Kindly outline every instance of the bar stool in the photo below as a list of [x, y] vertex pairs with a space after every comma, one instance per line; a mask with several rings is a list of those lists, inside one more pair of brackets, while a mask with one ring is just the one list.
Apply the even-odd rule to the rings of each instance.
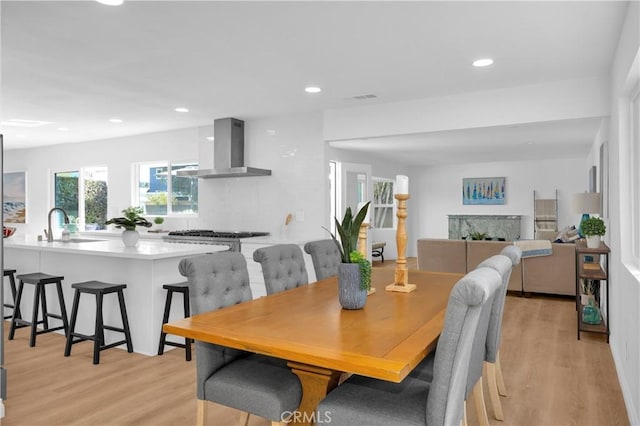
[[[173, 293], [177, 292], [182, 294], [183, 298], [184, 314], [185, 318], [190, 316], [189, 287], [187, 282], [172, 284], [167, 284], [163, 285], [163, 289], [167, 290], [163, 319], [162, 323], [163, 325], [167, 323], [169, 319], [171, 305]], [[185, 343], [178, 343], [165, 340], [167, 335], [161, 328], [160, 340], [159, 342], [158, 355], [163, 355], [165, 345], [173, 346], [175, 347], [184, 348], [186, 352], [185, 356], [187, 361], [191, 361], [191, 347], [193, 340], [185, 337]]]
[[[4, 307], [10, 308], [16, 312], [17, 318], [22, 318], [18, 307], [17, 312], [15, 307], [16, 293], [16, 288], [15, 277], [16, 269], [3, 269], [3, 277], [9, 277], [10, 288], [12, 296], [12, 299], [14, 304], [4, 303]], [[11, 315], [4, 315], [4, 319], [12, 318], [13, 314]]]
[[[99, 356], [101, 351], [121, 345], [126, 343], [128, 353], [133, 352], [133, 349], [123, 292], [127, 284], [111, 284], [98, 281], [86, 281], [88, 282], [75, 283], [71, 285], [75, 290], [72, 310], [70, 327], [66, 342], [64, 356], [66, 357], [70, 356], [72, 345], [79, 342], [90, 340], [94, 342], [93, 355], [93, 364], [99, 364]], [[96, 307], [95, 330], [93, 335], [86, 335], [75, 332], [75, 327], [77, 318], [79, 302], [81, 293], [95, 294], [96, 298]], [[103, 324], [103, 295], [117, 292], [123, 328]], [[125, 339], [106, 345], [104, 338], [104, 329], [124, 333]]]
[[[8, 339], [13, 340], [16, 328], [31, 327], [29, 347], [34, 347], [36, 343], [36, 335], [63, 329], [66, 336], [68, 333], [68, 323], [65, 304], [62, 289], [62, 284], [63, 276], [57, 276], [39, 272], [19, 275], [15, 276], [19, 281], [15, 303], [14, 313], [12, 317]], [[25, 283], [35, 285], [32, 318], [30, 322], [20, 318], [20, 313], [19, 308]], [[48, 284], [55, 284], [61, 313], [60, 315], [47, 312], [47, 307], [45, 286]], [[54, 327], [49, 327], [48, 318], [53, 318], [62, 320], [62, 326]], [[40, 306], [42, 309], [42, 319], [38, 321], [38, 315]], [[37, 330], [37, 324], [43, 324], [43, 330]]]

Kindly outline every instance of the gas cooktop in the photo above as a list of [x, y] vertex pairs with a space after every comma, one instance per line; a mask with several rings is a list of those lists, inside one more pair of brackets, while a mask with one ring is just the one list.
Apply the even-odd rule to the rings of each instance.
[[232, 239], [247, 238], [251, 237], [266, 236], [270, 234], [267, 232], [239, 231], [235, 232], [231, 231], [197, 230], [180, 230], [178, 231], [172, 231], [168, 233], [168, 236], [183, 237], [207, 238]]

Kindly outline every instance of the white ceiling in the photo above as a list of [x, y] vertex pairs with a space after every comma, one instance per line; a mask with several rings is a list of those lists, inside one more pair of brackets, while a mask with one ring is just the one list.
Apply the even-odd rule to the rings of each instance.
[[[52, 123], [28, 129], [2, 125], [6, 149], [85, 141], [212, 124], [214, 118], [232, 116], [246, 120], [276, 115], [398, 101], [572, 79], [607, 76], [627, 6], [625, 2], [610, 1], [560, 2], [310, 2], [126, 1], [121, 7], [104, 6], [93, 1], [5, 1], [0, 2], [1, 34], [1, 122], [13, 119], [39, 120]], [[531, 158], [527, 142], [551, 147], [559, 153], [587, 152], [597, 129], [597, 119], [403, 136], [394, 141], [406, 149], [397, 151], [400, 160], [418, 164], [432, 164], [471, 154], [478, 161], [495, 147], [500, 147], [504, 159]], [[386, 150], [389, 138], [335, 143], [351, 149]], [[487, 55], [495, 59], [495, 65], [485, 69], [471, 68], [470, 61]], [[309, 95], [302, 90], [310, 83], [324, 88], [321, 94]], [[374, 99], [355, 101], [353, 96], [376, 94]], [[189, 107], [190, 113], [175, 113], [177, 106]], [[114, 116], [125, 121], [117, 125], [107, 121]], [[471, 147], [466, 140], [483, 141]]]

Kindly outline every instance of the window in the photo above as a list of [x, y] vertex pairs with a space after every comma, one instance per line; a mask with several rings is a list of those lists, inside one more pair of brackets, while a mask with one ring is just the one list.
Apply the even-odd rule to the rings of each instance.
[[181, 163], [155, 162], [137, 165], [137, 190], [135, 203], [143, 208], [144, 214], [157, 216], [178, 215], [193, 215], [198, 213], [198, 181], [195, 176], [181, 175], [177, 171], [196, 171], [198, 167], [197, 163], [189, 162]]
[[394, 226], [394, 211], [393, 180], [373, 177], [374, 187], [374, 194], [372, 206], [372, 216], [373, 220], [372, 227], [378, 229], [392, 229]]
[[[54, 173], [54, 206], [62, 208], [67, 212], [71, 223], [84, 222], [86, 230], [104, 229], [107, 218], [107, 167], [87, 167], [79, 170]], [[63, 221], [62, 215], [58, 215], [55, 223], [58, 227], [62, 227]]]

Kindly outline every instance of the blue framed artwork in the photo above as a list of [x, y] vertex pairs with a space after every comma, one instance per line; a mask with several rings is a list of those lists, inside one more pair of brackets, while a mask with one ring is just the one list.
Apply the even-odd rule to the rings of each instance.
[[26, 223], [26, 172], [7, 172], [3, 174], [3, 182], [4, 186], [3, 199], [4, 222], [13, 223]]
[[490, 177], [486, 178], [463, 178], [462, 196], [463, 200], [463, 205], [501, 205], [505, 204], [505, 177]]

